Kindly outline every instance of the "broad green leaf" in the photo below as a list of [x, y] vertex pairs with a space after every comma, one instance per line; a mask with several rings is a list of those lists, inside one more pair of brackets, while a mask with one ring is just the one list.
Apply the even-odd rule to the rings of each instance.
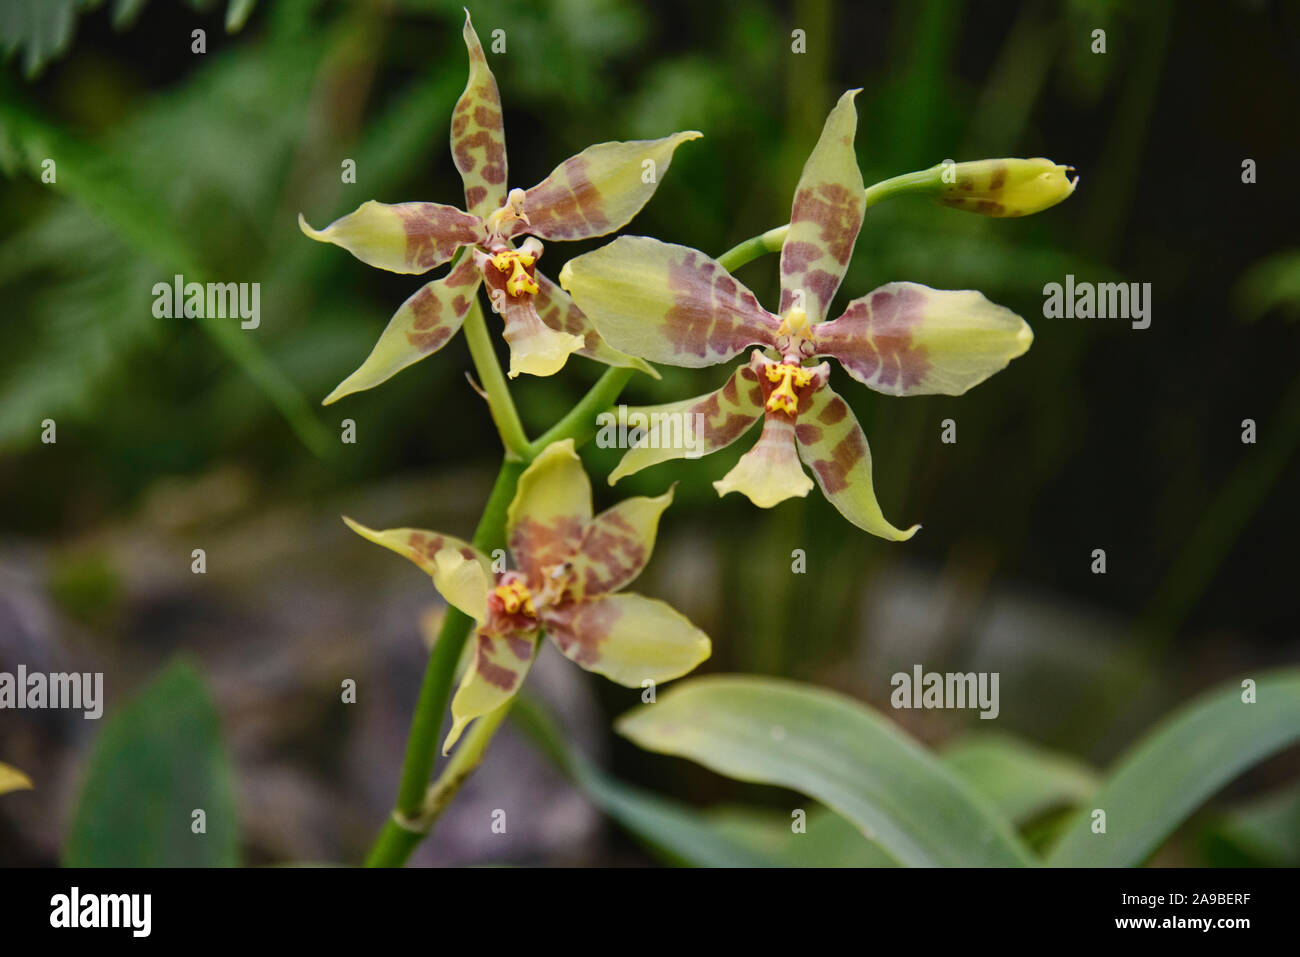
[[527, 694], [520, 694], [510, 714], [513, 723], [607, 815], [670, 863], [706, 867], [751, 867], [770, 866], [778, 862], [740, 840], [733, 839], [697, 810], [612, 778], [586, 760], [572, 748], [547, 711]]
[[[1113, 767], [1101, 789], [1083, 806], [1049, 855], [1048, 863], [1058, 866], [1135, 866], [1143, 863], [1194, 810], [1244, 770], [1300, 739], [1300, 669], [1285, 669], [1255, 677], [1255, 703], [1244, 702], [1242, 685], [1233, 682], [1204, 694], [1163, 720]], [[1093, 809], [1106, 811], [1106, 833], [1093, 833]]]
[[[218, 718], [201, 677], [189, 663], [176, 663], [107, 720], [93, 749], [85, 782], [64, 851], [64, 863], [71, 867], [230, 866], [238, 863], [237, 829], [231, 770], [221, 740]], [[193, 833], [194, 811], [203, 810], [206, 833]]]
[[1097, 788], [1097, 778], [1094, 771], [1076, 759], [1040, 748], [1010, 735], [998, 733], [972, 733], [955, 740], [942, 751], [941, 760], [976, 790], [989, 798], [1007, 820], [1020, 825], [1054, 808], [1077, 805]]
[[914, 866], [1020, 866], [1032, 863], [1033, 857], [989, 803], [884, 717], [844, 695], [784, 680], [738, 676], [696, 678], [673, 686], [654, 704], [636, 709], [619, 719], [616, 730], [648, 750], [690, 758], [719, 773], [745, 781], [778, 785], [805, 793], [852, 821], [868, 837], [901, 863]]
[[728, 832], [698, 810], [613, 779], [584, 762], [574, 766], [574, 782], [608, 815], [629, 831], [647, 843], [671, 863], [703, 867], [757, 867], [776, 866], [784, 862], [755, 846], [751, 836]]
[[716, 833], [762, 854], [776, 864], [791, 867], [897, 867], [898, 863], [876, 845], [865, 839], [860, 830], [844, 818], [824, 808], [815, 806], [808, 808], [804, 832], [795, 832], [791, 813], [743, 806], [718, 808], [705, 814]]

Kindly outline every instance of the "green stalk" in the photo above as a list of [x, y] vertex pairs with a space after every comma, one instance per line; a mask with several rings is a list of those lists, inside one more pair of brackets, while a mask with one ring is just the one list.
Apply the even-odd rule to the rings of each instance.
[[[935, 192], [942, 188], [943, 163], [927, 169], [904, 174], [873, 184], [864, 191], [866, 209], [885, 199], [907, 193], [924, 192]], [[739, 243], [718, 258], [718, 262], [729, 272], [767, 253], [779, 252], [784, 242], [789, 229], [789, 223], [772, 229]]]
[[473, 361], [486, 394], [490, 412], [505, 447], [508, 460], [528, 460], [530, 446], [508, 387], [507, 381], [500, 368], [479, 302], [479, 296], [474, 296], [463, 326], [464, 332]]
[[[367, 867], [400, 866], [423, 837], [427, 827], [420, 828], [426, 790], [438, 752], [439, 738], [456, 666], [474, 621], [456, 609], [449, 607], [430, 655], [408, 737], [396, 807], [367, 858]], [[502, 465], [472, 541], [475, 547], [486, 553], [505, 546], [506, 513], [526, 463], [507, 459]]]
[[612, 367], [607, 369], [581, 400], [554, 426], [535, 441], [530, 448], [530, 458], [534, 457], [551, 444], [566, 439], [573, 439], [576, 446], [582, 446], [597, 433], [596, 417], [611, 406], [636, 370], [622, 367]]

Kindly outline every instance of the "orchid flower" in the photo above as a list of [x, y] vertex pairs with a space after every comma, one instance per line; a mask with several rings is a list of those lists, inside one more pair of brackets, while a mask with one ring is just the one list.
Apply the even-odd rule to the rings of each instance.
[[710, 655], [711, 643], [704, 633], [666, 603], [620, 591], [640, 573], [653, 550], [659, 518], [672, 500], [672, 490], [657, 497], [632, 497], [593, 517], [590, 483], [570, 440], [549, 445], [523, 472], [507, 515], [507, 542], [517, 568], [495, 573], [489, 559], [467, 542], [438, 533], [406, 528], [375, 532], [345, 517], [348, 526], [365, 538], [405, 556], [427, 572], [446, 601], [476, 621], [472, 660], [452, 701], [453, 725], [443, 746], [446, 754], [471, 721], [496, 709], [517, 692], [534, 658], [539, 632], [545, 631], [563, 654], [581, 666], [631, 688], [666, 681], [689, 672]]
[[[615, 366], [634, 367], [655, 374], [645, 363], [608, 347], [568, 296], [535, 268], [546, 240], [582, 240], [608, 234], [627, 224], [652, 196], [678, 145], [702, 135], [694, 131], [680, 132], [658, 140], [598, 143], [564, 162], [532, 189], [507, 189], [507, 163], [499, 90], [467, 11], [463, 34], [469, 55], [470, 77], [452, 115], [451, 151], [465, 188], [466, 210], [434, 203], [410, 202], [391, 205], [371, 200], [319, 231], [299, 216], [300, 229], [313, 239], [338, 245], [369, 265], [397, 273], [421, 274], [456, 258], [448, 274], [419, 288], [395, 313], [368, 358], [323, 401], [327, 405], [351, 393], [375, 387], [409, 365], [442, 348], [460, 328], [481, 282], [486, 284], [494, 310], [504, 318], [504, 336], [511, 349], [509, 376], [525, 373], [542, 376], [558, 372], [572, 352]], [[526, 236], [516, 249], [513, 240]]]
[[857, 381], [886, 395], [963, 394], [1030, 348], [1032, 332], [1024, 320], [975, 291], [939, 291], [911, 282], [891, 282], [852, 302], [835, 321], [823, 321], [847, 267], [865, 211], [864, 186], [852, 146], [856, 127], [855, 91], [846, 92], [833, 109], [800, 177], [780, 258], [780, 315], [772, 314], [718, 262], [693, 249], [643, 237], [624, 237], [566, 264], [559, 279], [609, 344], [650, 361], [695, 368], [726, 362], [754, 344], [768, 348], [773, 358], [756, 349], [720, 390], [690, 400], [635, 410], [663, 423], [662, 414], [701, 415], [704, 428], [693, 448], [665, 448], [653, 426], [626, 455], [609, 478], [610, 482], [667, 459], [713, 452], [733, 443], [761, 417], [764, 425], [758, 442], [715, 487], [721, 496], [736, 490], [764, 509], [812, 490], [805, 464], [831, 503], [853, 524], [885, 539], [906, 540], [920, 527], [900, 530], [885, 519], [873, 491], [871, 457], [867, 439], [847, 403], [828, 386], [830, 364], [808, 365], [814, 357], [833, 357]]

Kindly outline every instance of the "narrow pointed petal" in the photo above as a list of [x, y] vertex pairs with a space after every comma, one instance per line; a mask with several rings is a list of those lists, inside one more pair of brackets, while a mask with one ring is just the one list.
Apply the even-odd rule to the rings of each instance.
[[366, 360], [322, 401], [328, 405], [347, 395], [379, 385], [403, 369], [438, 350], [459, 330], [470, 307], [482, 275], [471, 257], [467, 256], [446, 277], [429, 282], [408, 299], [393, 316]]
[[[643, 429], [643, 436], [626, 453], [607, 479], [611, 485], [624, 477], [661, 462], [682, 458], [698, 458], [726, 447], [743, 435], [763, 413], [763, 396], [754, 371], [748, 364], [736, 369], [723, 387], [703, 396], [655, 406], [632, 408], [627, 411], [626, 424], [629, 429]], [[611, 422], [603, 428], [615, 430], [618, 423]], [[614, 439], [605, 444], [614, 445]]]
[[769, 412], [765, 416], [762, 432], [758, 441], [723, 478], [712, 483], [720, 496], [736, 491], [742, 493], [759, 508], [770, 508], [791, 497], [805, 497], [814, 485], [803, 471], [795, 446], [795, 428], [793, 420], [783, 412]]
[[498, 87], [467, 11], [463, 34], [469, 57], [469, 76], [467, 84], [454, 109], [451, 130], [451, 148], [454, 161], [464, 184], [467, 211], [483, 218], [501, 206], [506, 197], [507, 163], [501, 104]]
[[520, 475], [515, 496], [507, 511], [507, 538], [512, 555], [532, 587], [539, 581], [542, 569], [569, 561], [579, 546], [592, 515], [592, 501], [590, 481], [576, 453], [573, 441], [569, 439], [549, 445]]
[[343, 522], [357, 534], [410, 560], [433, 579], [435, 586], [448, 602], [476, 620], [483, 621], [486, 615], [488, 583], [494, 579], [489, 559], [464, 540], [435, 532], [411, 528], [399, 528], [379, 531], [367, 527], [344, 515]]
[[519, 690], [531, 665], [536, 650], [536, 633], [517, 633], [497, 637], [480, 631], [474, 637], [473, 658], [462, 679], [451, 705], [453, 724], [443, 744], [443, 755], [448, 753], [469, 723], [501, 706]]
[[624, 352], [650, 361], [688, 367], [702, 367], [724, 362], [753, 344], [774, 345], [780, 322], [760, 306], [755, 296], [715, 261], [695, 250], [645, 237], [620, 237], [602, 248], [569, 261], [561, 271], [560, 282], [610, 345]]
[[550, 240], [580, 240], [604, 235], [622, 228], [641, 210], [654, 193], [661, 178], [668, 170], [675, 150], [681, 143], [702, 137], [698, 131], [684, 131], [656, 140], [603, 143], [591, 146], [561, 164], [545, 180], [525, 192], [524, 211], [530, 223], [517, 222], [514, 233], [526, 233]]
[[533, 297], [538, 314], [543, 322], [554, 330], [582, 337], [584, 345], [576, 354], [611, 366], [632, 368], [645, 373], [658, 380], [662, 376], [647, 362], [613, 348], [603, 339], [590, 321], [569, 295], [538, 270], [534, 275], [540, 290]]
[[865, 211], [864, 186], [853, 147], [857, 118], [853, 100], [859, 90], [846, 91], [828, 117], [819, 140], [804, 167], [793, 202], [789, 231], [783, 244], [780, 261], [781, 289], [780, 313], [801, 307], [812, 324], [822, 321], [847, 268]]
[[865, 435], [847, 403], [827, 386], [812, 394], [808, 410], [800, 412], [796, 433], [799, 455], [812, 471], [825, 496], [848, 521], [870, 533], [889, 540], [900, 541], [909, 539], [921, 526], [915, 525], [904, 531], [893, 526], [886, 520], [874, 494], [871, 455]]
[[19, 790], [29, 790], [33, 788], [31, 780], [25, 773], [16, 768], [0, 762], [0, 795]]
[[397, 273], [410, 274], [423, 273], [448, 261], [460, 246], [480, 242], [484, 237], [484, 228], [480, 219], [453, 207], [434, 203], [414, 202], [389, 205], [371, 200], [320, 230], [313, 229], [300, 213], [299, 224], [303, 233], [315, 240], [340, 246], [368, 265]]
[[467, 557], [459, 550], [447, 546], [435, 554], [433, 580], [436, 588], [448, 603], [476, 621], [481, 622], [487, 618], [489, 582], [493, 579], [475, 557]]
[[641, 687], [646, 680], [659, 683], [687, 674], [711, 654], [710, 639], [686, 618], [666, 603], [635, 594], [619, 593], [588, 601], [572, 603], [550, 611], [545, 616], [546, 631], [563, 653], [580, 666], [628, 687]]
[[1026, 322], [1010, 310], [992, 303], [976, 290], [943, 291], [908, 282], [889, 283], [850, 303], [840, 318], [814, 328], [815, 352], [837, 358], [854, 378], [876, 391], [898, 396], [929, 394], [959, 395], [993, 375], [1030, 348], [1034, 335]]
[[671, 490], [657, 497], [639, 496], [627, 499], [596, 516], [587, 528], [571, 566], [572, 582], [571, 591], [578, 598], [589, 599], [617, 591], [635, 579], [647, 562], [653, 550], [660, 518], [664, 510], [670, 505], [674, 494]]

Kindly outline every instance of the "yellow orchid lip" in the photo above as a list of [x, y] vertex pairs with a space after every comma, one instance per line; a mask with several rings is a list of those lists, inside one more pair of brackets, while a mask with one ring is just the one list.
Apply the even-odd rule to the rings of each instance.
[[781, 363], [766, 366], [766, 375], [769, 382], [780, 384], [769, 396], [765, 405], [767, 411], [783, 411], [791, 415], [798, 414], [798, 396], [794, 390], [809, 385], [813, 378], [813, 371], [791, 363]]
[[528, 271], [536, 262], [536, 257], [525, 251], [507, 249], [494, 254], [490, 260], [492, 266], [501, 272], [510, 274], [506, 282], [506, 290], [513, 298], [524, 294], [536, 294], [539, 290], [539, 285]]
[[522, 613], [529, 617], [536, 617], [536, 612], [531, 591], [522, 581], [513, 580], [495, 588], [494, 593], [501, 602], [506, 613], [512, 615]]

